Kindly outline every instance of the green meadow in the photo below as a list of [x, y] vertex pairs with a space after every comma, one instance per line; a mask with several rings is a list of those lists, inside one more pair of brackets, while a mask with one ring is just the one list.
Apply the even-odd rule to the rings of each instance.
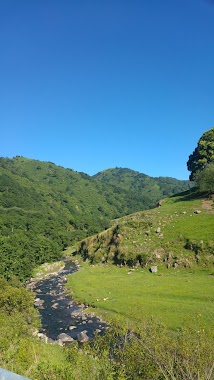
[[69, 285], [72, 289], [74, 297], [85, 303], [96, 307], [98, 313], [110, 319], [119, 319], [120, 321], [137, 323], [154, 318], [162, 322], [170, 328], [175, 329], [185, 324], [197, 325], [199, 319], [206, 329], [214, 327], [214, 274], [209, 270], [192, 270], [188, 269], [178, 270], [170, 270], [162, 269], [157, 274], [151, 273], [146, 269], [139, 268], [132, 270], [111, 265], [97, 265], [92, 267], [84, 264], [82, 268], [69, 278]]

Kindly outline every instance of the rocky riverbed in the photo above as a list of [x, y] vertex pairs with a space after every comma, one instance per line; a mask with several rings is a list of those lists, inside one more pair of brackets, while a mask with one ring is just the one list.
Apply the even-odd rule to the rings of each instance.
[[87, 311], [87, 307], [83, 304], [78, 304], [70, 297], [66, 294], [65, 289], [67, 278], [67, 276], [78, 270], [78, 264], [71, 261], [65, 261], [65, 266], [57, 273], [53, 273], [41, 279], [32, 279], [28, 286], [35, 294], [35, 306], [39, 311], [41, 318], [42, 328], [37, 335], [47, 343], [51, 343], [66, 344], [74, 340], [78, 340], [80, 343], [84, 343], [94, 336], [95, 333], [103, 334], [107, 327], [106, 323], [98, 318], [92, 313]]

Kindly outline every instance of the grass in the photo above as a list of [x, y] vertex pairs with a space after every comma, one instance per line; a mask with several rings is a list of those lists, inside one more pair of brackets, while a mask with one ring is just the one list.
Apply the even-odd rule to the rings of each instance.
[[58, 262], [49, 263], [45, 263], [39, 266], [33, 270], [33, 276], [34, 278], [38, 278], [48, 276], [53, 273], [56, 273], [63, 269], [64, 265], [64, 262], [62, 261], [56, 261]]
[[[107, 319], [116, 316], [121, 320], [127, 320], [136, 323], [152, 317], [159, 319], [171, 329], [179, 328], [185, 321], [194, 326], [199, 316], [206, 329], [214, 327], [214, 244], [213, 235], [214, 227], [213, 200], [201, 198], [201, 194], [193, 193], [165, 199], [160, 208], [136, 213], [113, 221], [113, 227], [96, 236], [89, 237], [84, 243], [83, 257], [96, 264], [99, 260], [108, 262], [104, 265], [96, 265], [90, 266], [86, 261], [80, 271], [70, 277], [69, 284], [76, 298], [98, 309], [99, 313], [105, 314]], [[136, 268], [131, 270], [127, 267], [120, 267], [110, 264], [116, 259], [120, 263], [129, 263]], [[158, 274], [152, 274], [148, 270], [151, 265], [158, 265]], [[145, 258], [144, 268], [139, 267], [138, 257]], [[176, 269], [172, 268], [175, 264], [179, 266]], [[194, 212], [200, 209], [200, 213]], [[161, 229], [157, 234], [157, 228]]]
[[214, 327], [214, 275], [208, 270], [162, 270], [155, 275], [144, 269], [135, 269], [130, 271], [128, 268], [121, 268], [111, 265], [97, 265], [92, 267], [85, 263], [83, 267], [69, 278], [69, 285], [73, 292], [74, 297], [90, 305], [96, 306], [98, 313], [104, 311], [105, 318], [107, 313], [111, 317], [117, 316], [121, 320], [131, 320], [135, 323], [139, 323], [144, 320], [147, 320], [153, 317], [158, 319], [170, 328], [174, 329], [180, 327], [188, 318], [194, 326], [194, 322], [199, 317], [206, 328]]

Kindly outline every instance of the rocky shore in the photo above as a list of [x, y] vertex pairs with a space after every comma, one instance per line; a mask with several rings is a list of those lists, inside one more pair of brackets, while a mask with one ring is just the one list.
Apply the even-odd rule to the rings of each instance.
[[87, 306], [83, 304], [79, 304], [66, 294], [65, 288], [67, 280], [67, 276], [77, 271], [79, 267], [78, 261], [73, 262], [68, 259], [57, 266], [56, 264], [49, 264], [49, 268], [48, 273], [39, 273], [36, 277], [31, 279], [27, 286], [35, 295], [35, 306], [39, 311], [41, 319], [42, 327], [40, 331], [34, 332], [38, 337], [47, 343], [63, 345], [68, 344], [75, 340], [82, 344], [93, 338], [94, 334], [103, 334], [108, 325], [103, 321], [90, 312], [87, 312]]

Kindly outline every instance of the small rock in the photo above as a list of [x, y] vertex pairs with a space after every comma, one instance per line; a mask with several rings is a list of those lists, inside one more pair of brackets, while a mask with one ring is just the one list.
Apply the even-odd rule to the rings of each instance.
[[77, 335], [77, 339], [80, 343], [84, 343], [88, 341], [89, 339], [89, 338], [85, 332], [83, 332], [85, 331], [81, 332], [78, 334]]
[[48, 339], [48, 338], [45, 334], [41, 333], [38, 333], [37, 335], [39, 339], [40, 339], [44, 342], [47, 343]]
[[69, 334], [62, 333], [58, 335], [57, 339], [62, 341], [62, 343], [70, 342], [73, 341], [73, 338], [68, 335]]
[[160, 227], [159, 226], [156, 230], [156, 233], [160, 233], [161, 231]]
[[51, 308], [56, 309], [58, 307], [58, 303], [54, 303], [51, 307]]
[[158, 269], [157, 266], [153, 266], [149, 269], [151, 273], [157, 273]]
[[76, 329], [76, 326], [72, 325], [71, 325], [67, 328], [70, 330]]
[[201, 210], [196, 210], [195, 209], [194, 214], [200, 214], [201, 212]]

